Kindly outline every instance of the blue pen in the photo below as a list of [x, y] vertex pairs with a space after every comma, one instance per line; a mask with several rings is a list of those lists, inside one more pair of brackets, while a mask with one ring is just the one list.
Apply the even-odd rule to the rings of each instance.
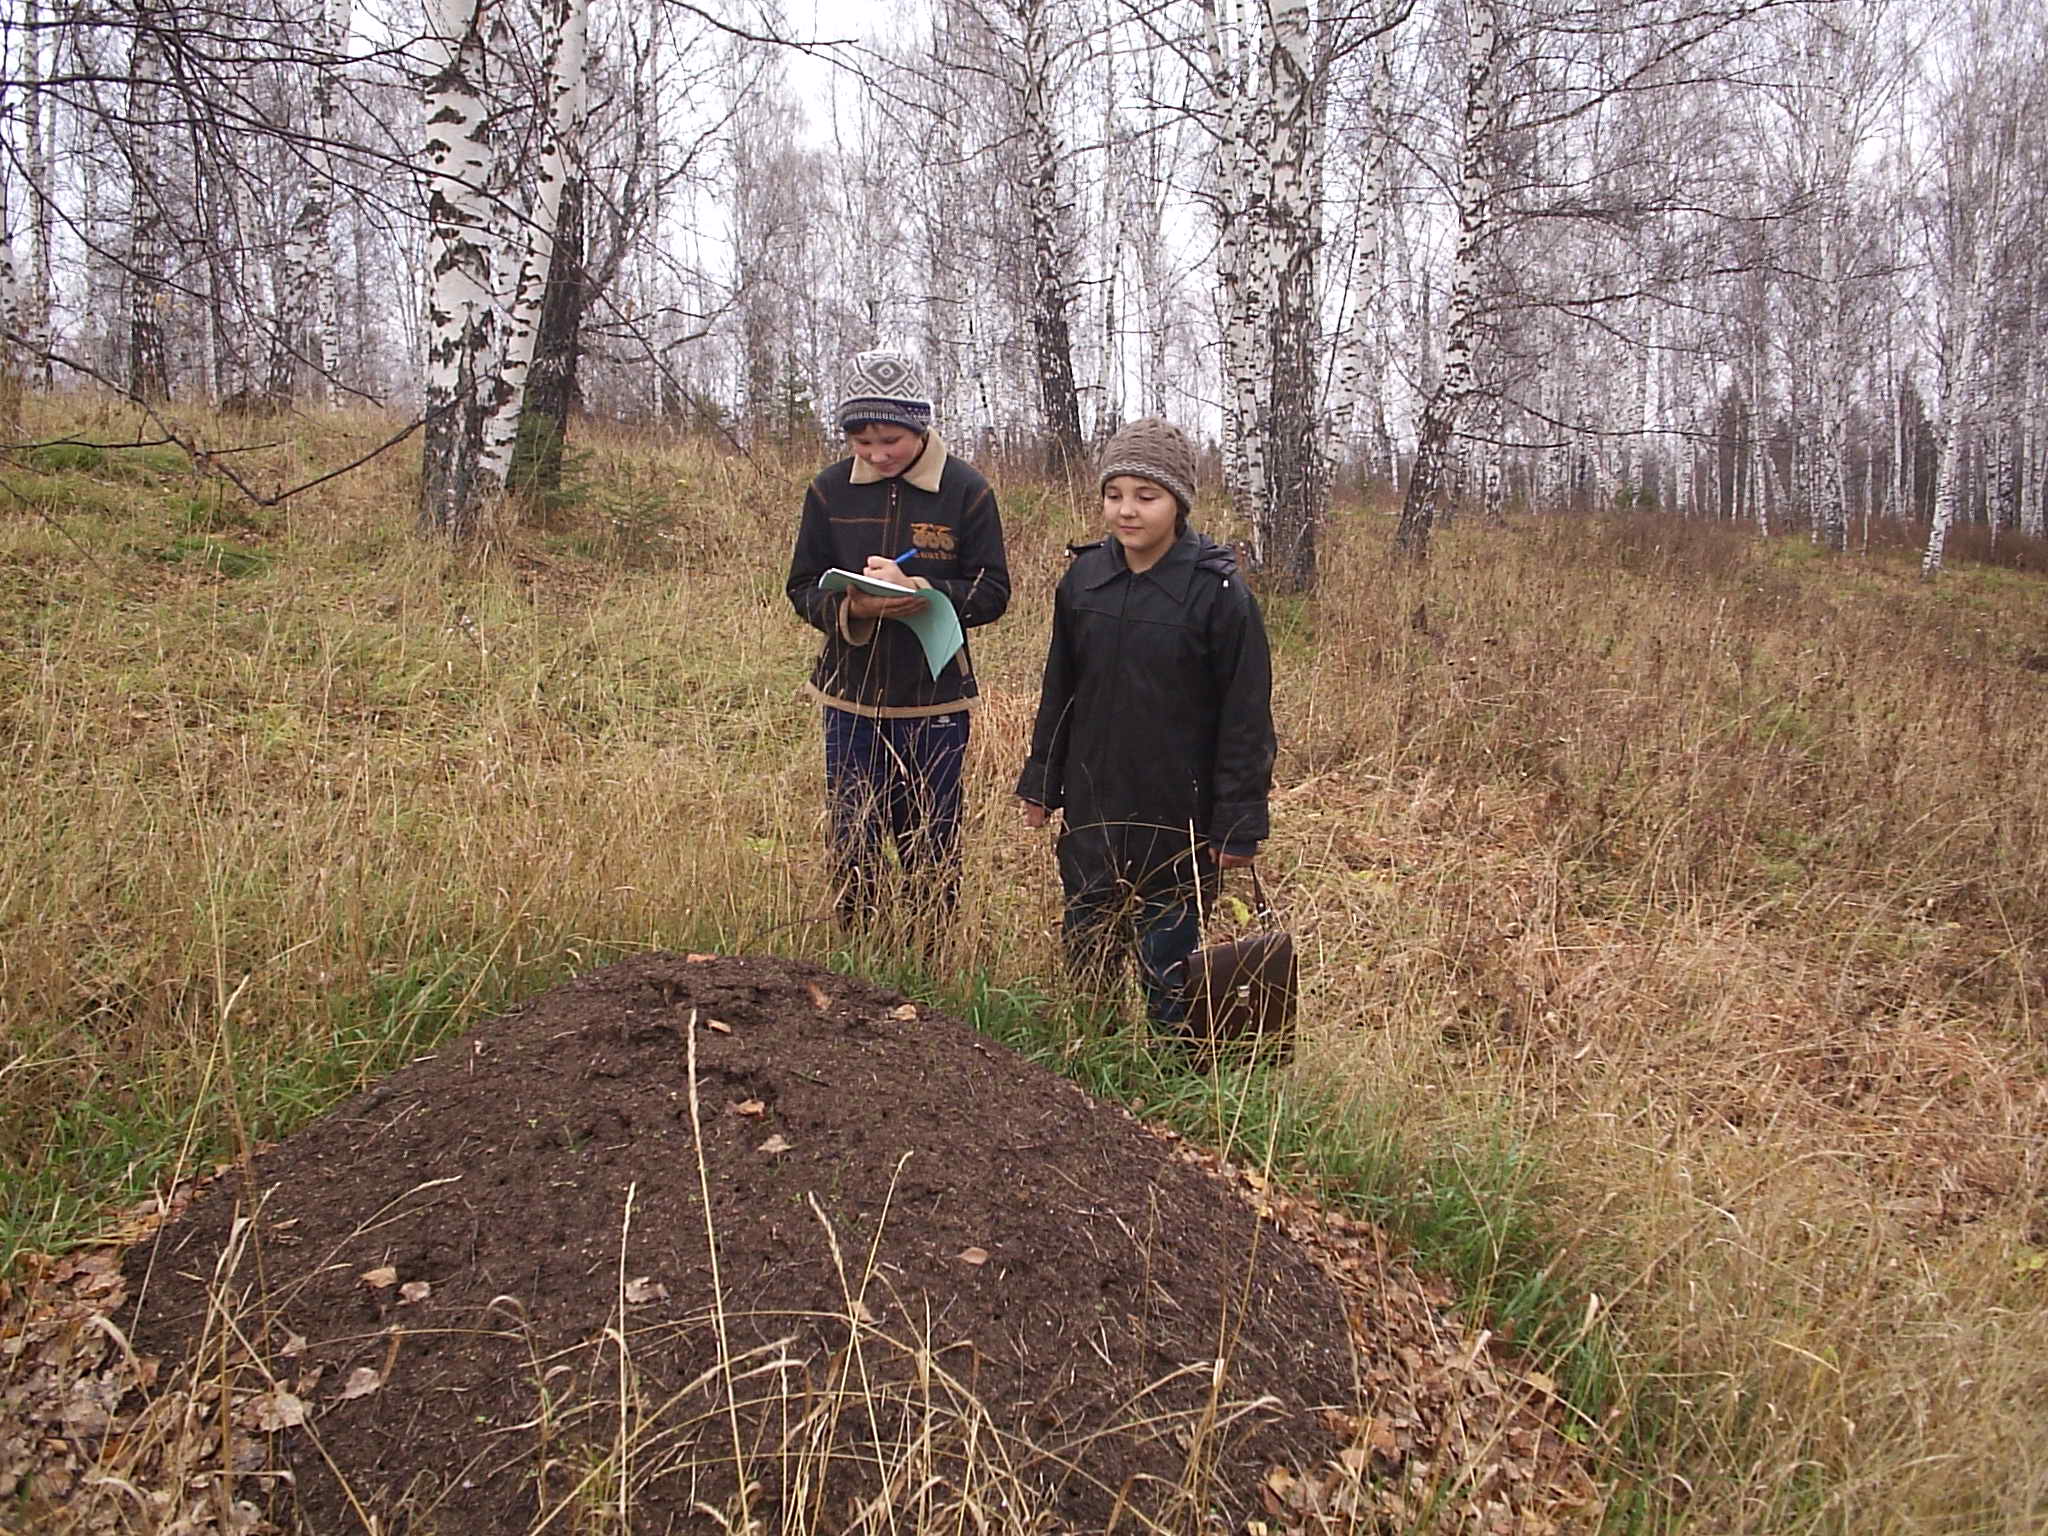
[[904, 563], [916, 557], [919, 552], [915, 545], [895, 558], [894, 563], [900, 566]]

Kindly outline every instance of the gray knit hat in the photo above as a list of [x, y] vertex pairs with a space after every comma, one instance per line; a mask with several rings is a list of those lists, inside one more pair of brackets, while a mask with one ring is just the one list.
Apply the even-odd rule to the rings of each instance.
[[877, 422], [899, 425], [921, 433], [930, 429], [933, 405], [918, 369], [908, 358], [892, 350], [870, 350], [855, 355], [837, 413], [840, 430], [849, 432], [866, 423]]
[[1185, 434], [1172, 423], [1157, 417], [1135, 420], [1119, 428], [1104, 445], [1099, 460], [1099, 487], [1118, 475], [1137, 475], [1163, 486], [1176, 498], [1183, 516], [1191, 512], [1197, 482], [1195, 449]]

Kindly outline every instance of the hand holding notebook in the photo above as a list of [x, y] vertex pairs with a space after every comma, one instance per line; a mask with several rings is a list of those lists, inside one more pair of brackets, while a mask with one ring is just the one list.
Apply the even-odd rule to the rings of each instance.
[[852, 590], [883, 598], [921, 598], [918, 608], [888, 617], [904, 624], [915, 633], [924, 652], [930, 675], [936, 679], [964, 644], [964, 632], [950, 600], [936, 588], [912, 586], [834, 567], [820, 576], [819, 587], [825, 590]]

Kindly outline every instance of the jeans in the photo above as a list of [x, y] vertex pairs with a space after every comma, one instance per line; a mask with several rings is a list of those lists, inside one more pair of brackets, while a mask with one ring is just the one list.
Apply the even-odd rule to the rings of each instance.
[[825, 762], [837, 912], [843, 925], [856, 930], [870, 924], [884, 909], [884, 840], [893, 841], [902, 875], [895, 906], [915, 893], [927, 937], [936, 933], [958, 901], [964, 760], [970, 730], [967, 710], [931, 716], [874, 718], [827, 707], [824, 711]]
[[1215, 868], [1205, 848], [1191, 871], [1185, 858], [1154, 874], [1142, 887], [1099, 868], [1085, 868], [1068, 856], [1068, 843], [1062, 840], [1060, 865], [1066, 897], [1063, 936], [1069, 970], [1105, 991], [1122, 973], [1126, 943], [1134, 953], [1148, 1020], [1171, 1031], [1181, 1027], [1189, 1009], [1183, 991], [1187, 960], [1199, 943], [1201, 907], [1216, 890]]

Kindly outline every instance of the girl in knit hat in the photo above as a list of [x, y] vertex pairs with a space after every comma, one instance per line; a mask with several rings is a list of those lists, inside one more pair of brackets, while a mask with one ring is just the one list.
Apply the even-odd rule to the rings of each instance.
[[921, 607], [925, 599], [820, 589], [819, 578], [834, 567], [946, 594], [967, 630], [995, 621], [1007, 608], [1010, 589], [999, 509], [988, 481], [968, 463], [952, 455], [931, 425], [932, 404], [916, 367], [899, 352], [870, 350], [853, 358], [837, 415], [851, 453], [815, 476], [805, 497], [785, 589], [795, 610], [824, 637], [808, 690], [822, 704], [831, 849], [838, 914], [848, 929], [863, 928], [884, 906], [884, 843], [893, 842], [903, 876], [928, 897], [920, 931], [929, 946], [956, 897], [967, 724], [978, 690], [967, 645], [933, 677], [917, 634], [896, 620]]
[[1268, 832], [1268, 800], [1274, 754], [1268, 645], [1260, 612], [1230, 551], [1187, 525], [1196, 486], [1196, 455], [1185, 434], [1168, 422], [1151, 417], [1125, 425], [1105, 445], [1098, 465], [1105, 539], [1080, 546], [1056, 593], [1052, 632], [1030, 753], [1018, 786], [1028, 826], [1044, 826], [1055, 811], [1063, 820], [1057, 856], [1066, 903], [1063, 930], [1070, 964], [1080, 972], [1114, 977], [1127, 941], [1134, 948], [1149, 1018], [1171, 1032], [1186, 1020], [1182, 972], [1199, 938], [1199, 916], [1220, 867], [1250, 865]]

